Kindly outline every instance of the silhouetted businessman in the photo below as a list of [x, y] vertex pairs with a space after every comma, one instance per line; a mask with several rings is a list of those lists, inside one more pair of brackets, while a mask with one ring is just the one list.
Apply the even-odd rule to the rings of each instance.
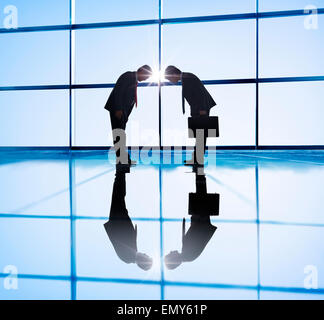
[[[189, 262], [193, 261], [199, 257], [205, 248], [212, 237], [217, 228], [211, 224], [209, 215], [210, 209], [207, 213], [202, 207], [198, 207], [194, 213], [191, 218], [191, 223], [190, 227], [186, 233], [185, 230], [185, 219], [183, 219], [182, 232], [182, 248], [181, 253], [177, 251], [172, 251], [164, 258], [167, 269], [174, 269], [178, 267], [182, 262]], [[196, 172], [196, 194], [204, 199], [204, 195], [207, 195], [207, 190], [206, 179], [205, 175], [198, 175]], [[218, 208], [218, 203], [214, 205]]]
[[111, 126], [113, 131], [114, 146], [116, 151], [117, 163], [128, 164], [136, 164], [136, 162], [131, 160], [126, 150], [126, 138], [125, 131], [127, 122], [135, 104], [137, 105], [137, 88], [138, 82], [145, 81], [151, 76], [152, 72], [151, 68], [147, 65], [144, 65], [134, 72], [126, 72], [120, 76], [106, 103], [105, 107], [110, 113]]
[[137, 247], [137, 226], [134, 227], [127, 210], [125, 201], [126, 189], [125, 172], [119, 171], [117, 170], [115, 175], [110, 212], [109, 221], [104, 224], [105, 229], [118, 257], [126, 263], [135, 263], [144, 270], [149, 270], [152, 266], [153, 261], [152, 258], [145, 254], [138, 252]]
[[[185, 99], [190, 106], [191, 112], [191, 117], [208, 117], [210, 113], [210, 109], [216, 105], [216, 104], [212, 97], [198, 77], [192, 73], [182, 72], [174, 66], [168, 66], [165, 71], [165, 78], [171, 82], [175, 84], [181, 81], [182, 87], [182, 111], [185, 115]], [[192, 156], [192, 160], [184, 161], [187, 163], [197, 162], [197, 158], [196, 153], [197, 149], [195, 146], [195, 150]], [[206, 141], [207, 137], [205, 135], [204, 140], [204, 152], [206, 149]]]

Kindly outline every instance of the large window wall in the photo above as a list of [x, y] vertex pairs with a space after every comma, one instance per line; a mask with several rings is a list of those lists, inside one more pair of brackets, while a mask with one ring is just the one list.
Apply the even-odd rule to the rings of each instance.
[[[68, 0], [49, 1], [36, 1], [12, 0], [9, 4], [17, 8], [18, 29], [0, 28], [0, 111], [0, 147], [106, 147], [112, 144], [109, 116], [103, 107], [119, 75], [128, 70], [135, 70], [143, 64], [149, 64], [156, 70], [161, 70], [169, 64], [178, 66], [181, 70], [195, 73], [205, 84], [217, 103], [216, 107], [212, 109], [212, 115], [218, 115], [220, 120], [220, 139], [210, 139], [209, 144], [224, 147], [269, 147], [300, 146], [311, 147], [324, 145], [324, 131], [320, 120], [324, 114], [324, 41], [324, 0], [313, 1], [310, 8], [308, 1], [300, 0], [281, 1], [265, 0], [224, 1], [204, 0], [140, 0], [136, 1]], [[181, 86], [152, 81], [140, 85], [138, 95], [139, 106], [132, 113], [127, 129], [129, 146], [188, 146], [194, 143], [187, 136], [187, 125], [188, 105], [185, 118], [181, 111]], [[6, 7], [9, 3], [0, 0], [1, 7]], [[2, 14], [1, 19], [5, 19], [7, 14]]]

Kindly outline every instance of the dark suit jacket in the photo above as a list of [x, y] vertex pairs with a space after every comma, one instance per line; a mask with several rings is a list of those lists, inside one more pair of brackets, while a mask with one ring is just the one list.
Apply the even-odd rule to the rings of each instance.
[[126, 72], [120, 76], [117, 82], [108, 99], [104, 108], [109, 111], [115, 111], [122, 110], [125, 118], [127, 120], [133, 108], [135, 103], [136, 85], [137, 85], [136, 80], [136, 72]]
[[181, 254], [184, 262], [190, 262], [198, 258], [205, 248], [212, 237], [217, 228], [210, 223], [210, 219], [202, 219], [198, 216], [192, 216], [191, 221], [191, 225], [188, 231], [183, 235], [182, 246], [182, 250]]
[[109, 221], [104, 224], [105, 229], [110, 240], [114, 248], [116, 253], [121, 260], [127, 263], [134, 263], [137, 250], [137, 226], [134, 227], [132, 222], [128, 214], [125, 203], [126, 189], [125, 173], [118, 173], [117, 171], [116, 175], [113, 190], [111, 206], [110, 211]]
[[195, 116], [199, 115], [199, 111], [205, 111], [208, 113], [211, 108], [216, 105], [216, 104], [212, 97], [198, 77], [191, 73], [182, 72], [182, 84], [183, 104], [185, 98], [189, 104], [191, 108], [191, 116]]

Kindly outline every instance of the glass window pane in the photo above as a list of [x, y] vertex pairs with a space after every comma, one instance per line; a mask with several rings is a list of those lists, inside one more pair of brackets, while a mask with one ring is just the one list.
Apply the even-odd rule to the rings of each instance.
[[[254, 145], [255, 141], [255, 85], [251, 84], [237, 84], [233, 85], [212, 85], [205, 86], [213, 97], [217, 105], [211, 109], [211, 116], [219, 116], [220, 137], [207, 139], [208, 145], [215, 146]], [[188, 129], [187, 118], [190, 114], [190, 107], [186, 102], [186, 116], [182, 116], [181, 86], [168, 86], [162, 88], [162, 141], [164, 146], [193, 146], [196, 140], [188, 138]]]
[[193, 286], [194, 287], [185, 286], [187, 287], [177, 286], [165, 286], [165, 299], [168, 300], [254, 300], [258, 299], [257, 290], [232, 289], [231, 290], [220, 288], [201, 288]]
[[[310, 29], [305, 29], [304, 22], [305, 17], [291, 17], [287, 18], [260, 19], [260, 77], [304, 76], [324, 75], [324, 28]], [[318, 23], [324, 25], [324, 17], [319, 14]]]
[[[164, 269], [165, 280], [170, 281], [182, 282], [213, 283], [231, 285], [246, 285], [253, 286], [257, 285], [257, 246], [255, 242], [257, 237], [257, 228], [255, 224], [245, 223], [247, 224], [235, 223], [219, 223], [213, 222], [212, 224], [218, 228], [209, 241], [201, 254], [194, 261], [184, 262], [180, 267], [173, 270]], [[177, 222], [164, 222], [163, 230], [164, 234], [163, 240], [164, 256], [175, 250], [181, 250], [182, 246], [182, 221]], [[186, 231], [190, 226], [189, 220], [186, 224]], [[222, 261], [222, 263], [217, 263], [217, 261]]]
[[[75, 95], [75, 138], [74, 142], [76, 146], [112, 146], [113, 143], [109, 112], [104, 109], [105, 104], [112, 90], [113, 89], [86, 89], [84, 90], [76, 90]], [[138, 107], [134, 107], [126, 127], [127, 143], [128, 146], [159, 146], [159, 118], [158, 95], [158, 87], [138, 87]]]
[[[290, 288], [304, 288], [305, 273], [304, 272], [306, 266], [310, 265], [315, 266], [318, 270], [323, 270], [324, 266], [323, 251], [324, 253], [324, 235], [322, 227], [289, 226], [271, 225], [261, 225], [260, 230], [260, 249], [261, 273], [260, 271], [261, 286], [283, 287]], [[323, 277], [318, 277], [318, 288], [324, 288], [324, 281]]]
[[[259, 171], [259, 184], [260, 204], [260, 221], [275, 221], [294, 224], [320, 224], [324, 225], [324, 217], [321, 209], [323, 204], [324, 194], [323, 182], [324, 180], [324, 166], [311, 164], [311, 162], [297, 160], [294, 164], [286, 165], [281, 161], [275, 160], [277, 164], [277, 168], [273, 163], [270, 168], [267, 164], [263, 165]], [[301, 155], [306, 152], [300, 151]], [[315, 157], [313, 162], [317, 161]]]
[[[7, 6], [15, 6], [17, 10], [17, 19], [18, 27], [53, 25], [69, 24], [69, 0], [40, 0], [9, 0], [11, 1], [0, 0], [0, 7], [2, 12]], [[3, 13], [3, 18], [8, 17], [12, 14], [10, 7], [8, 13]]]
[[154, 19], [158, 18], [159, 8], [159, 0], [117, 0], [76, 0], [76, 23], [91, 23], [102, 22], [121, 21], [144, 20]]
[[74, 100], [75, 102], [74, 113], [73, 146], [109, 146], [113, 144], [109, 114], [104, 108], [106, 102], [112, 89], [87, 89], [83, 90], [74, 90]]
[[141, 26], [139, 27], [130, 27], [102, 29], [82, 30], [76, 31], [76, 83], [114, 83], [123, 72], [136, 70], [142, 65], [147, 64], [154, 68], [158, 68], [158, 26]]
[[259, 120], [260, 130], [260, 145], [324, 145], [323, 115], [324, 82], [302, 82], [300, 83], [288, 83], [262, 84], [260, 87], [260, 116]]
[[261, 290], [260, 293], [260, 299], [263, 300], [324, 300], [324, 295], [319, 293], [319, 294], [313, 293], [315, 294], [307, 293], [298, 293], [279, 291], [265, 291]]
[[163, 66], [174, 65], [178, 67], [182, 70], [195, 73], [203, 80], [208, 80], [236, 78], [255, 78], [255, 20], [246, 20], [244, 21], [229, 21], [166, 25], [163, 28]]
[[29, 279], [19, 278], [18, 290], [9, 290], [4, 288], [4, 286], [0, 286], [0, 299], [3, 300], [70, 300], [71, 294], [70, 281], [53, 280], [49, 280]]
[[[16, 159], [11, 157], [2, 155], [2, 163], [0, 167], [0, 213], [10, 214], [31, 215], [70, 216], [69, 189], [69, 165], [67, 160], [62, 159], [62, 155], [55, 155], [51, 154], [51, 158], [56, 157], [61, 159], [50, 160], [41, 158], [46, 156], [37, 154], [33, 156], [24, 154]], [[23, 159], [29, 156], [37, 159], [32, 160]]]
[[159, 300], [161, 297], [161, 289], [159, 285], [132, 284], [122, 283], [96, 282], [77, 282], [77, 295], [78, 299], [83, 300], [145, 300]]
[[324, 7], [324, 1], [322, 0], [311, 0], [313, 1], [305, 0], [284, 0], [286, 1], [278, 0], [260, 0], [259, 3], [259, 10], [262, 11], [278, 11], [291, 10], [304, 9], [308, 6], [311, 5], [320, 8]]
[[34, 85], [68, 84], [69, 80], [69, 32], [65, 31], [52, 31], [50, 32], [38, 32], [24, 33], [0, 34], [0, 47], [2, 48], [0, 52], [0, 86]]
[[212, 0], [203, 0], [199, 1], [193, 0], [163, 0], [163, 18], [186, 17], [197, 16], [216, 15], [225, 14], [242, 13], [255, 12], [255, 0], [239, 0], [241, 1], [233, 0], [220, 1]]
[[[76, 200], [77, 216], [98, 217], [107, 219], [109, 215], [112, 196], [113, 185], [115, 176], [115, 163], [108, 163], [106, 153], [101, 153], [100, 155], [92, 157], [90, 162], [88, 158], [75, 160], [77, 186], [76, 191]], [[126, 206], [132, 218], [154, 218], [158, 219], [160, 215], [159, 208], [159, 172], [153, 167], [146, 166], [144, 170], [132, 170], [132, 174], [127, 176], [126, 187], [127, 198], [126, 201]], [[88, 200], [91, 193], [91, 201]], [[137, 192], [140, 186], [141, 191]], [[144, 200], [139, 201], [140, 197]]]
[[166, 86], [161, 89], [162, 99], [162, 141], [162, 146], [194, 146], [195, 142], [194, 139], [188, 139], [188, 129], [187, 118], [190, 113], [188, 105], [186, 103], [186, 112], [185, 117], [182, 113], [181, 86]]
[[[153, 259], [154, 263], [151, 270], [148, 272], [140, 268], [136, 265], [127, 263], [118, 256], [114, 247], [104, 227], [104, 223], [108, 221], [109, 212], [107, 212], [107, 220], [102, 219], [94, 220], [76, 220], [76, 265], [78, 276], [83, 277], [127, 279], [160, 280], [161, 274], [159, 261], [160, 243], [160, 223], [157, 221], [132, 221], [133, 227], [137, 226], [137, 236], [136, 241], [138, 252], [145, 253]], [[130, 217], [133, 208], [128, 207]], [[116, 249], [118, 253], [121, 254], [120, 250]]]
[[6, 245], [1, 246], [0, 265], [5, 266], [9, 264], [17, 266], [19, 274], [44, 275], [69, 275], [71, 270], [70, 267], [70, 224], [69, 220], [57, 219], [12, 218], [0, 218], [0, 227], [1, 243]]
[[45, 90], [43, 91], [4, 91], [0, 92], [0, 108], [1, 112], [0, 125], [0, 146], [33, 146], [69, 146], [69, 94], [67, 90]]
[[[254, 167], [250, 168], [247, 167], [243, 168], [242, 161], [236, 170], [228, 166], [221, 160], [221, 156], [217, 154], [217, 162], [215, 166], [210, 165], [206, 166], [206, 184], [208, 193], [220, 193], [220, 211], [222, 220], [239, 220], [252, 221], [256, 219], [255, 179], [255, 171]], [[189, 193], [196, 192], [196, 184], [195, 175], [185, 174], [189, 170], [184, 167], [178, 167], [177, 169], [169, 170], [163, 172], [162, 198], [163, 204], [163, 216], [166, 218], [176, 218], [181, 219], [188, 215], [188, 203]], [[244, 185], [244, 189], [239, 189], [240, 185]], [[217, 222], [217, 217], [213, 217]], [[177, 201], [172, 200], [177, 198]]]

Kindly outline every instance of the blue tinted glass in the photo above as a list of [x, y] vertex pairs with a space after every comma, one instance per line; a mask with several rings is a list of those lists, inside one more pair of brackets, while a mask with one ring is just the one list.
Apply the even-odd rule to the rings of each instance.
[[[257, 284], [257, 256], [256, 235], [257, 229], [255, 224], [218, 223], [212, 222], [217, 229], [207, 244], [200, 256], [192, 261], [184, 262], [177, 268], [173, 270], [165, 269], [165, 279], [169, 281], [227, 284], [231, 285], [236, 284], [253, 286]], [[182, 245], [182, 221], [178, 222], [164, 222], [164, 241], [163, 245], [164, 251], [164, 256], [175, 250], [181, 251]], [[186, 225], [186, 231], [190, 226], [190, 221]]]
[[260, 296], [261, 300], [324, 300], [324, 295], [322, 294], [321, 294], [299, 293], [271, 291], [261, 291]]
[[4, 12], [5, 8], [8, 6], [14, 6], [17, 11], [17, 19], [18, 27], [35, 26], [54, 25], [69, 24], [69, 0], [41, 0], [43, 1], [35, 0], [12, 0], [8, 1], [4, 0], [0, 0], [0, 4], [1, 12], [0, 16], [2, 22], [6, 17], [10, 17], [13, 12], [10, 7]]
[[[20, 276], [18, 280], [18, 290], [5, 290], [0, 288], [0, 299], [68, 299], [74, 296], [70, 283], [71, 261], [76, 264], [77, 282], [76, 299], [160, 299], [163, 295], [165, 299], [322, 299], [323, 279], [318, 277], [319, 294], [310, 293], [306, 288], [309, 271], [323, 269], [323, 224], [320, 201], [323, 197], [321, 189], [323, 156], [322, 151], [264, 151], [260, 153], [239, 150], [235, 151], [218, 151], [217, 162], [205, 167], [207, 193], [219, 192], [220, 196], [219, 216], [212, 216], [211, 223], [218, 228], [211, 234], [209, 223], [201, 243], [196, 241], [199, 222], [188, 215], [188, 193], [196, 190], [194, 174], [190, 174], [188, 168], [165, 164], [160, 169], [149, 166], [137, 165], [126, 176], [126, 191], [125, 204], [133, 227], [137, 226], [137, 250], [153, 258], [153, 267], [148, 271], [144, 271], [131, 261], [125, 264], [120, 251], [112, 233], [107, 234], [103, 226], [108, 219], [114, 175], [114, 166], [107, 162], [107, 153], [74, 152], [68, 171], [66, 163], [61, 163], [59, 155], [54, 153], [45, 154], [53, 160], [43, 160], [44, 153], [33, 153], [27, 160], [13, 152], [1, 154], [0, 181], [7, 182], [1, 187], [4, 198], [0, 202], [10, 206], [16, 195], [19, 205], [25, 202], [22, 193], [30, 194], [33, 201], [39, 200], [39, 207], [35, 206], [40, 215], [56, 211], [59, 216], [62, 209], [53, 202], [50, 193], [64, 186], [63, 180], [71, 180], [72, 194], [71, 210], [76, 214], [71, 230], [70, 219], [38, 217], [31, 218], [5, 217], [0, 208], [0, 241], [5, 244], [1, 250], [0, 263], [2, 280], [7, 275], [6, 266], [15, 266]], [[173, 250], [183, 251], [184, 262], [175, 269], [170, 271], [164, 262], [164, 287], [162, 281], [161, 258]], [[259, 210], [260, 226], [256, 220], [256, 197], [259, 193]], [[183, 228], [182, 220], [185, 216], [185, 242], [182, 241]], [[52, 280], [33, 280], [45, 276]], [[260, 296], [258, 290], [258, 277], [261, 285]], [[23, 279], [26, 273], [30, 279]], [[207, 223], [206, 218], [199, 223]], [[46, 191], [37, 193], [41, 188]], [[57, 197], [58, 202], [65, 201]]]
[[0, 120], [0, 145], [3, 146], [68, 146], [69, 142], [69, 104], [68, 91], [59, 90], [43, 91], [4, 91], [0, 92], [0, 108], [2, 116]]
[[[254, 168], [245, 167], [230, 168], [222, 158], [217, 156], [216, 167], [212, 166], [206, 168], [206, 182], [208, 193], [220, 193], [220, 209], [222, 220], [241, 220], [252, 221], [256, 219], [255, 182], [255, 172]], [[195, 175], [185, 174], [188, 170], [183, 167], [179, 167], [172, 170], [168, 170], [163, 173], [163, 188], [162, 192], [163, 200], [163, 215], [167, 218], [176, 218], [181, 219], [188, 216], [188, 209], [189, 193], [196, 193]], [[176, 181], [182, 181], [182, 186], [180, 189]], [[243, 190], [238, 187], [242, 185], [246, 186]], [[172, 201], [175, 197], [177, 201]]]
[[160, 299], [160, 286], [156, 285], [134, 284], [117, 283], [101, 282], [78, 282], [77, 287], [77, 295], [78, 299], [85, 300], [91, 299], [106, 300], [156, 300]]
[[219, 117], [220, 133], [220, 138], [209, 138], [208, 145], [214, 146], [227, 145], [227, 146], [234, 145], [253, 145], [255, 142], [255, 85], [245, 84], [241, 85], [221, 85], [207, 86], [207, 87], [217, 104], [211, 111], [210, 115]]
[[222, 1], [216, 0], [204, 0], [200, 1], [192, 0], [163, 0], [163, 18], [184, 17], [197, 16], [216, 15], [225, 14], [242, 13], [255, 12], [255, 0], [239, 0], [241, 1], [233, 0]]
[[20, 277], [18, 284], [18, 290], [8, 290], [3, 287], [5, 286], [0, 286], [0, 299], [3, 300], [69, 300], [71, 295], [70, 285], [70, 281], [50, 280], [28, 279], [21, 279]]
[[76, 146], [107, 146], [113, 144], [111, 130], [109, 114], [104, 108], [104, 107], [112, 89], [89, 89], [85, 90], [74, 90], [74, 129], [73, 144]]
[[76, 187], [80, 186], [98, 178], [105, 175], [105, 174], [109, 175], [109, 181], [114, 177], [110, 173], [114, 172], [115, 168], [114, 164], [110, 164], [107, 160], [107, 156], [102, 151], [102, 153], [91, 156], [84, 157], [80, 157], [73, 162], [75, 167], [75, 179]]
[[107, 1], [99, 0], [76, 0], [76, 23], [108, 22], [115, 21], [124, 21], [137, 20], [154, 19], [158, 18], [159, 6], [159, 0], [139, 0], [135, 1], [131, 0], [105, 0]]
[[[211, 109], [211, 116], [219, 116], [220, 137], [207, 139], [208, 145], [218, 146], [243, 145], [253, 145], [255, 142], [255, 85], [245, 84], [237, 85], [208, 85], [206, 87], [214, 99], [217, 105]], [[164, 146], [169, 146], [173, 145], [180, 146], [184, 145], [189, 146], [195, 144], [194, 139], [188, 138], [188, 129], [187, 118], [190, 114], [190, 107], [186, 102], [186, 116], [182, 114], [181, 86], [170, 86], [162, 88], [162, 142]]]
[[[78, 220], [76, 224], [76, 259], [78, 276], [85, 276], [105, 278], [125, 279], [160, 280], [160, 237], [159, 230], [160, 226], [158, 222], [142, 221], [132, 221], [134, 229], [137, 224], [137, 248], [138, 252], [145, 253], [153, 259], [153, 266], [148, 272], [140, 268], [134, 263], [125, 263], [117, 254], [121, 254], [121, 250], [115, 249], [104, 227], [104, 223], [108, 221], [108, 216], [109, 212], [107, 212], [107, 220]], [[128, 206], [129, 214], [131, 217], [132, 208]], [[127, 239], [127, 234], [123, 233], [122, 236]]]
[[69, 33], [66, 31], [52, 31], [50, 32], [36, 32], [26, 33], [0, 34], [0, 45], [2, 49], [0, 53], [0, 69], [2, 70], [0, 76], [0, 86], [32, 85], [68, 84], [69, 80]]
[[[74, 145], [79, 146], [110, 146], [113, 144], [110, 117], [109, 113], [104, 107], [112, 89], [88, 89], [84, 90], [75, 90], [75, 109], [74, 126], [75, 128]], [[137, 91], [138, 99], [138, 107], [134, 107], [126, 127], [127, 141], [128, 146], [159, 146], [159, 119], [158, 96], [158, 87], [139, 87]]]
[[185, 117], [182, 113], [182, 88], [179, 86], [166, 86], [162, 88], [162, 142], [163, 146], [193, 146], [195, 142], [191, 139], [188, 138], [188, 128], [187, 119], [188, 113]]
[[20, 218], [1, 218], [0, 228], [1, 242], [7, 244], [1, 247], [0, 266], [12, 265], [16, 266], [19, 274], [48, 275], [69, 275], [70, 271], [70, 224], [69, 220], [48, 219]]
[[[48, 160], [40, 159], [37, 161], [22, 158], [18, 160], [10, 159], [0, 164], [0, 213], [10, 214], [47, 215], [58, 216], [69, 215], [70, 210], [69, 205], [69, 194], [68, 163], [65, 159]], [[51, 170], [47, 170], [50, 166]]]
[[[81, 160], [76, 161], [76, 177], [77, 181], [76, 188], [76, 196], [77, 216], [83, 216], [99, 217], [102, 219], [108, 219], [112, 197], [112, 193], [115, 174], [115, 166], [107, 161], [107, 156], [95, 161]], [[127, 196], [126, 203], [127, 208], [131, 217], [138, 218], [159, 218], [159, 182], [158, 171], [153, 168], [143, 166], [138, 170], [134, 170], [132, 174], [127, 176], [126, 185], [126, 192]], [[91, 201], [88, 200], [91, 193]], [[141, 191], [138, 192], [139, 187]]]
[[323, 102], [324, 84], [321, 82], [302, 82], [298, 83], [262, 84], [260, 90], [260, 145], [324, 145], [324, 133], [322, 124], [323, 114]]
[[259, 10], [262, 11], [273, 11], [288, 10], [292, 10], [309, 8], [311, 6], [309, 5], [314, 6], [318, 8], [323, 8], [324, 6], [324, 1], [322, 0], [311, 0], [313, 1], [305, 0], [287, 0], [283, 1], [279, 0], [259, 0]]
[[210, 288], [189, 287], [172, 286], [165, 286], [165, 299], [168, 300], [253, 300], [257, 299], [257, 290], [232, 289]]
[[260, 77], [301, 76], [324, 75], [324, 62], [323, 58], [324, 52], [324, 28], [319, 26], [324, 24], [324, 16], [318, 15], [318, 24], [312, 24], [312, 22], [308, 21], [309, 17], [292, 17], [268, 19], [260, 19]]
[[198, 75], [202, 80], [209, 80], [235, 78], [251, 78], [255, 77], [255, 20], [246, 20], [244, 21], [229, 21], [166, 25], [163, 26], [163, 64], [165, 67], [171, 64], [176, 66], [183, 71], [192, 72]]
[[[291, 163], [289, 167], [285, 166], [281, 163], [271, 169], [265, 164], [259, 172], [260, 180], [260, 201], [262, 205], [260, 209], [260, 219], [263, 221], [274, 221], [286, 223], [313, 224], [324, 224], [324, 218], [322, 214], [321, 208], [324, 196], [324, 191], [322, 187], [322, 183], [324, 178], [324, 171], [323, 166], [315, 166], [304, 161], [296, 161]], [[294, 171], [292, 172], [292, 166], [294, 166]]]
[[76, 31], [76, 83], [114, 83], [123, 72], [136, 70], [142, 65], [147, 64], [154, 68], [158, 68], [158, 26], [142, 26], [138, 27], [130, 27], [88, 30], [80, 30]]
[[[266, 286], [293, 288], [298, 287], [304, 287], [305, 279], [307, 275], [305, 268], [308, 266], [315, 266], [318, 270], [323, 270], [324, 266], [323, 252], [324, 246], [324, 239], [323, 228], [319, 227], [289, 226], [262, 226], [260, 230], [261, 242], [260, 258], [261, 264], [261, 285]], [[324, 279], [318, 276], [318, 287], [321, 288], [324, 286]]]

